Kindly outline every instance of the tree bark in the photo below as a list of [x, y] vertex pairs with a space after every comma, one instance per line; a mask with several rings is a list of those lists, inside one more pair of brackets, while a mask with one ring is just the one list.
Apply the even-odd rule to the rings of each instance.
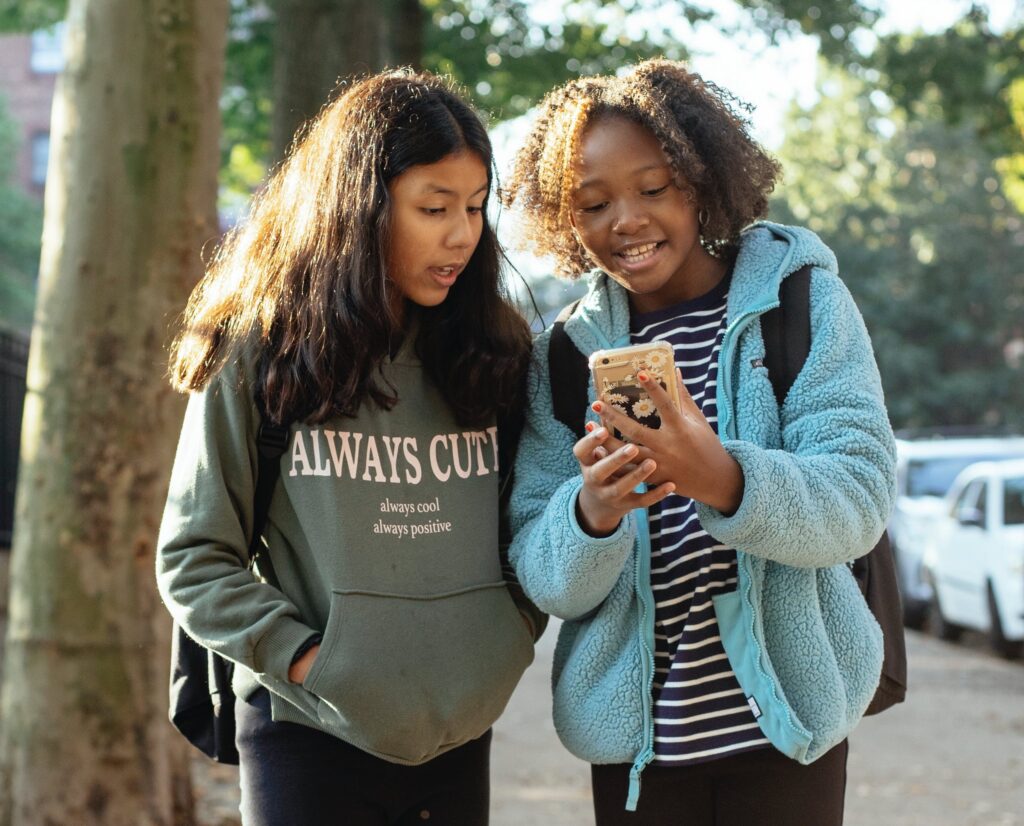
[[371, 3], [364, 0], [277, 0], [274, 50], [273, 113], [271, 136], [274, 160], [283, 158], [299, 128], [317, 114], [342, 79], [378, 71], [388, 66], [409, 65], [419, 68], [422, 62], [423, 37], [423, 15], [419, 0], [381, 0]]
[[154, 547], [182, 410], [165, 380], [169, 327], [201, 273], [200, 249], [217, 234], [216, 205], [220, 92], [228, 0], [70, 0], [67, 30], [67, 63], [55, 99], [38, 301], [31, 343], [11, 567], [11, 599], [0, 712], [0, 825], [52, 824], [150, 826], [191, 822], [186, 743], [167, 724], [169, 618], [154, 589]]

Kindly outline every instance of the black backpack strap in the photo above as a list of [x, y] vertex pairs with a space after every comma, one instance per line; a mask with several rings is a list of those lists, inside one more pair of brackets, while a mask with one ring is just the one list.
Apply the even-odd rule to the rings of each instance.
[[276, 584], [277, 580], [270, 557], [262, 540], [272, 498], [280, 473], [280, 458], [286, 449], [290, 429], [289, 425], [276, 425], [261, 412], [261, 421], [257, 437], [258, 457], [257, 479], [254, 497], [254, 511], [252, 536], [248, 550], [250, 562], [257, 564], [263, 577]]
[[810, 349], [810, 284], [811, 266], [805, 265], [782, 280], [780, 291], [780, 306], [761, 316], [761, 328], [765, 346], [765, 362], [777, 401], [780, 408], [804, 364]]
[[549, 382], [552, 394], [552, 409], [555, 418], [566, 426], [580, 439], [585, 435], [584, 427], [588, 385], [588, 362], [586, 356], [578, 350], [564, 329], [565, 322], [578, 305], [577, 301], [566, 306], [559, 314], [552, 326], [548, 355]]

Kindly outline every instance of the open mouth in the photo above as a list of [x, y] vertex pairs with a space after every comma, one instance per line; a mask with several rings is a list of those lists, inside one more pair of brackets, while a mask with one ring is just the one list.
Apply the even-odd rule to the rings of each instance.
[[625, 248], [615, 253], [615, 256], [621, 260], [627, 265], [634, 266], [644, 263], [655, 256], [660, 248], [664, 245], [664, 241], [657, 242], [648, 242]]
[[429, 271], [436, 281], [443, 286], [451, 286], [456, 280], [463, 267], [451, 265], [440, 267], [430, 267]]

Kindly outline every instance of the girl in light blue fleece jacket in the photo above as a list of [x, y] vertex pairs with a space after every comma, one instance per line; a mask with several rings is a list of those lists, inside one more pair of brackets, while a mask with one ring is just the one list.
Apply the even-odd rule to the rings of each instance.
[[[842, 823], [847, 738], [873, 696], [882, 663], [882, 635], [849, 569], [849, 562], [870, 550], [884, 530], [894, 491], [894, 443], [868, 334], [827, 247], [810, 231], [760, 221], [780, 168], [752, 139], [728, 95], [675, 62], [645, 61], [623, 77], [580, 78], [549, 94], [519, 155], [503, 199], [522, 212], [526, 246], [554, 257], [562, 274], [574, 277], [591, 267], [587, 292], [563, 327], [580, 353], [662, 339], [672, 344], [683, 387], [677, 407], [645, 367], [637, 375], [648, 398], [627, 417], [624, 396], [597, 395], [591, 379], [586, 434], [580, 439], [553, 415], [551, 386], [566, 378], [548, 374], [549, 329], [535, 340], [531, 402], [515, 468], [511, 560], [528, 595], [542, 609], [563, 619], [553, 667], [554, 723], [566, 748], [591, 764], [597, 824], [809, 824]], [[767, 372], [760, 317], [778, 304], [781, 280], [810, 265], [810, 352], [780, 410]], [[662, 422], [658, 429], [641, 424], [654, 406]]]

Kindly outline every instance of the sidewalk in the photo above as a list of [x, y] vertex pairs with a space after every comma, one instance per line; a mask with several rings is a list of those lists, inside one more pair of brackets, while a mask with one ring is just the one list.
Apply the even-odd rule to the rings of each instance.
[[[946, 644], [925, 635], [907, 631], [911, 691], [906, 703], [863, 721], [851, 738], [845, 826], [1024, 826], [1024, 663], [1003, 661], [993, 655], [980, 637], [967, 636], [963, 644]], [[592, 826], [588, 767], [571, 756], [559, 743], [550, 723], [550, 662], [558, 626], [553, 622], [538, 647], [537, 656], [495, 730], [492, 769], [492, 826]]]

